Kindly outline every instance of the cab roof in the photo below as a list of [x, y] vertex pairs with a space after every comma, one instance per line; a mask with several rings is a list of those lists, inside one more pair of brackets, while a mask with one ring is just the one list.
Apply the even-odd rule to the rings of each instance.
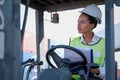
[[[59, 11], [68, 10], [72, 9], [81, 8], [86, 6], [90, 4], [98, 4], [96, 5], [104, 4], [105, 0], [30, 0], [30, 6], [29, 4], [30, 7], [36, 9], [37, 10], [50, 11], [48, 12]], [[25, 1], [27, 0], [21, 0], [21, 3], [23, 4], [27, 3]]]

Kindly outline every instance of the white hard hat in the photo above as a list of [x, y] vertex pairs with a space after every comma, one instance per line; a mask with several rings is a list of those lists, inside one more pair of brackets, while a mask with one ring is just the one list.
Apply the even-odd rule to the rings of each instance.
[[96, 6], [98, 5], [93, 4], [91, 5], [90, 5], [85, 8], [81, 11], [79, 12], [87, 14], [93, 17], [97, 20], [97, 23], [101, 23], [102, 14], [100, 8]]

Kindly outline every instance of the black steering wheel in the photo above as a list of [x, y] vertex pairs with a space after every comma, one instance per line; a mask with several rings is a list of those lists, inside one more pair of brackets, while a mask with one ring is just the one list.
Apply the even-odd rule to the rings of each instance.
[[[54, 59], [53, 60], [57, 66], [58, 67], [60, 67], [62, 63], [64, 63], [70, 68], [75, 68], [77, 66], [82, 65], [82, 67], [85, 67], [87, 63], [87, 60], [83, 53], [79, 50], [73, 47], [66, 45], [57, 45], [52, 47], [47, 51], [46, 55], [46, 59], [48, 63], [52, 68], [57, 68], [51, 63], [50, 56]], [[62, 58], [55, 53], [57, 52], [53, 51], [59, 48], [63, 48], [71, 50], [77, 53], [82, 59], [82, 61], [78, 61], [72, 62], [70, 60]]]

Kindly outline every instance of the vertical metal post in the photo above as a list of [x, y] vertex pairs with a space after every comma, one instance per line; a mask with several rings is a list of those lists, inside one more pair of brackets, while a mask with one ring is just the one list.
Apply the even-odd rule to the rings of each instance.
[[114, 49], [114, 7], [113, 3], [114, 5], [114, 0], [105, 0], [105, 30], [106, 44], [106, 80], [115, 80], [115, 64]]
[[0, 0], [0, 19], [1, 17], [0, 22], [0, 42], [2, 41], [4, 43], [0, 43], [0, 44], [3, 44], [1, 45], [0, 46], [0, 80], [20, 80], [20, 73], [21, 75], [20, 70], [21, 70], [20, 61], [20, 46], [21, 42], [20, 27], [20, 0]]
[[[44, 26], [43, 15], [43, 11], [36, 11], [36, 39], [37, 53], [37, 59], [40, 60], [40, 44], [44, 36]], [[38, 65], [37, 69], [39, 73], [40, 70], [40, 67]]]

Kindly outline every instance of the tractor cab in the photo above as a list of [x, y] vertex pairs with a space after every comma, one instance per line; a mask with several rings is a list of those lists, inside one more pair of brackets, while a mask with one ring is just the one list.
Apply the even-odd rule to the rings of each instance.
[[[0, 70], [0, 80], [23, 80], [23, 65], [27, 66], [30, 65], [30, 69], [28, 69], [28, 74], [36, 65], [37, 79], [40, 80], [48, 80], [48, 78], [52, 80], [55, 75], [55, 79], [60, 80], [67, 80], [71, 79], [71, 75], [73, 74], [72, 69], [77, 67], [78, 66], [81, 68], [75, 73], [83, 79], [81, 80], [101, 80], [97, 77], [94, 77], [90, 78], [88, 74], [89, 73], [88, 68], [93, 68], [100, 67], [96, 64], [88, 64], [86, 56], [79, 50], [75, 48], [71, 47], [67, 45], [56, 45], [52, 47], [49, 47], [49, 39], [48, 39], [44, 41], [43, 40], [45, 37], [45, 25], [44, 21], [48, 21], [54, 24], [58, 24], [62, 21], [59, 21], [60, 17], [58, 12], [60, 12], [70, 10], [74, 10], [79, 8], [83, 8], [88, 5], [90, 4], [103, 5], [105, 6], [105, 27], [104, 31], [105, 35], [104, 34], [105, 40], [105, 45], [106, 53], [105, 57], [106, 61], [105, 66], [105, 76], [106, 76], [105, 80], [117, 80], [117, 71], [120, 72], [117, 69], [117, 65], [119, 61], [116, 64], [115, 55], [119, 55], [120, 49], [120, 45], [118, 41], [120, 40], [119, 36], [118, 36], [120, 31], [118, 27], [114, 27], [115, 25], [115, 21], [113, 20], [119, 18], [117, 17], [114, 18], [114, 6], [120, 7], [120, 0], [85, 0], [87, 1], [81, 0], [11, 0], [0, 0], [0, 65], [1, 63]], [[25, 32], [28, 15], [29, 8], [31, 8], [35, 10], [35, 25], [36, 23], [35, 30], [35, 36], [28, 40], [32, 40], [34, 37], [35, 45], [31, 42], [26, 41], [27, 45], [32, 44], [28, 47], [32, 48], [30, 46], [34, 46], [34, 47], [36, 51], [31, 51], [27, 52], [27, 49], [25, 53], [29, 55], [30, 54], [35, 52], [36, 54], [36, 58], [35, 56], [33, 61], [33, 59], [28, 59], [27, 61], [23, 62], [24, 45]], [[60, 48], [66, 48], [76, 52], [77, 55], [81, 56], [82, 61], [70, 61], [70, 60], [66, 58], [62, 58], [58, 55], [56, 53], [54, 50]], [[41, 65], [45, 63], [44, 58], [43, 63], [41, 62], [42, 58], [41, 59], [42, 56], [46, 56], [47, 63], [48, 63], [49, 67], [48, 69], [42, 70], [43, 69]], [[20, 21], [22, 16], [21, 16], [20, 12], [21, 12], [20, 6], [21, 4], [25, 6], [24, 13], [23, 21]], [[44, 12], [49, 12], [50, 14], [50, 21], [45, 19], [44, 16]], [[49, 57], [52, 57], [54, 62], [55, 62], [56, 66], [54, 66]], [[29, 75], [27, 75], [26, 80], [29, 79]], [[44, 44], [45, 41], [47, 41], [47, 44]], [[52, 75], [48, 77], [47, 76], [47, 75]], [[100, 34], [104, 33], [102, 31]], [[64, 74], [60, 74], [60, 72], [62, 73]], [[34, 56], [33, 54], [32, 57]]]

